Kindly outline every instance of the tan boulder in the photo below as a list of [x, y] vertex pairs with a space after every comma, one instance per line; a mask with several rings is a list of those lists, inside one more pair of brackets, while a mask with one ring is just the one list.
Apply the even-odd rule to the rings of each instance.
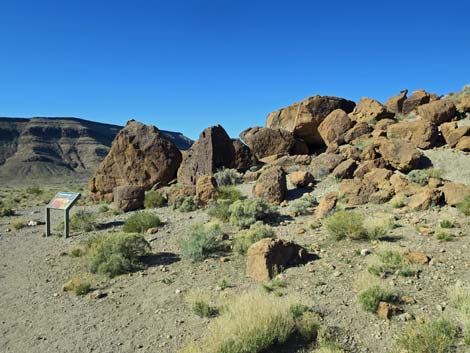
[[340, 197], [346, 202], [348, 206], [353, 206], [365, 204], [370, 202], [377, 203], [382, 203], [387, 201], [393, 196], [390, 192], [385, 190], [381, 190], [375, 185], [371, 183], [365, 183], [362, 179], [356, 178], [354, 179], [346, 179], [342, 181], [339, 185]]
[[364, 122], [360, 122], [355, 125], [355, 126], [348, 130], [344, 136], [344, 142], [349, 143], [350, 143], [360, 137], [369, 134], [372, 130], [368, 123]]
[[408, 90], [406, 89], [400, 92], [400, 93], [396, 95], [391, 97], [386, 101], [385, 106], [389, 111], [396, 113], [401, 113], [403, 109], [403, 105], [407, 97]]
[[333, 111], [337, 109], [341, 109], [347, 113], [349, 113], [354, 109], [355, 103], [351, 101], [342, 98], [316, 95], [308, 98], [301, 102], [295, 103], [292, 105], [269, 114], [267, 118], [266, 127], [276, 129], [282, 129], [293, 132], [297, 136], [301, 138], [309, 145], [323, 145], [323, 140], [318, 131], [318, 127], [323, 120]]
[[305, 249], [295, 243], [277, 239], [265, 238], [251, 245], [248, 250], [246, 260], [246, 275], [251, 278], [259, 282], [268, 281], [289, 267], [297, 265], [307, 261], [307, 253]]
[[314, 183], [315, 181], [314, 177], [313, 176], [310, 172], [306, 171], [295, 171], [289, 175], [290, 179], [290, 181], [294, 186], [299, 187], [306, 187]]
[[446, 122], [448, 123], [443, 123], [440, 127], [442, 135], [446, 142], [450, 147], [454, 147], [458, 144], [460, 139], [464, 136], [470, 136], [470, 126], [461, 126], [459, 127], [457, 122]]
[[357, 178], [363, 178], [365, 174], [366, 174], [372, 170], [378, 168], [383, 168], [386, 166], [386, 162], [381, 158], [376, 158], [378, 159], [374, 159], [366, 160], [360, 163], [354, 172], [354, 177]]
[[399, 307], [393, 304], [388, 303], [386, 302], [380, 301], [376, 312], [378, 316], [379, 317], [385, 320], [389, 320], [394, 316], [400, 313], [401, 311]]
[[379, 151], [383, 158], [394, 168], [398, 170], [403, 172], [407, 172], [418, 167], [419, 164], [423, 155], [416, 147], [409, 142], [401, 139], [393, 138], [395, 139], [384, 140], [380, 142]]
[[313, 158], [310, 165], [311, 171], [315, 178], [320, 179], [330, 174], [332, 170], [336, 168], [344, 159], [344, 157], [338, 154], [327, 153], [323, 153]]
[[456, 114], [456, 109], [455, 105], [451, 100], [447, 99], [444, 99], [435, 101], [422, 105], [417, 108], [417, 115], [424, 119], [428, 121], [433, 124], [439, 125], [452, 119]]
[[284, 171], [281, 167], [277, 166], [271, 166], [262, 172], [257, 181], [253, 189], [254, 196], [262, 198], [271, 203], [280, 204], [285, 198], [287, 194], [287, 190], [286, 175]]
[[199, 201], [202, 206], [206, 206], [209, 202], [209, 201], [213, 199], [216, 194], [217, 190], [217, 184], [214, 177], [207, 175], [203, 175], [198, 178], [196, 185], [196, 195]]
[[145, 194], [144, 188], [140, 186], [130, 185], [125, 186], [120, 186], [113, 189], [113, 208], [125, 212], [132, 211], [144, 208], [144, 204]]
[[421, 119], [417, 119], [412, 121], [402, 121], [398, 123], [388, 126], [387, 133], [389, 137], [398, 137], [410, 142], [415, 146], [422, 149], [427, 149], [431, 148], [435, 146], [438, 138], [438, 131], [437, 126], [426, 120]]
[[337, 193], [330, 193], [321, 198], [317, 207], [316, 207], [314, 215], [316, 219], [320, 219], [328, 215], [335, 207], [338, 200], [338, 196]]
[[419, 252], [408, 252], [406, 255], [407, 260], [411, 263], [413, 264], [426, 265], [430, 262], [431, 258], [427, 255], [425, 253]]
[[292, 132], [284, 130], [259, 127], [255, 127], [244, 130], [240, 135], [240, 138], [247, 144], [254, 155], [259, 159], [275, 155], [289, 155], [308, 154], [309, 150], [307, 145], [301, 140], [295, 137]]
[[406, 115], [415, 110], [418, 106], [429, 103], [431, 99], [431, 94], [422, 89], [420, 89], [415, 91], [405, 100], [403, 104], [402, 113]]
[[102, 162], [88, 184], [91, 199], [97, 201], [101, 200], [112, 201], [114, 188], [119, 186], [136, 185], [148, 190], [158, 184], [162, 186], [166, 185], [175, 178], [182, 159], [181, 153], [173, 142], [155, 127], [150, 125], [146, 125], [132, 120], [118, 133], [113, 142], [108, 154]]
[[461, 202], [467, 197], [470, 197], [470, 185], [460, 184], [462, 183], [447, 182], [442, 188], [442, 192], [443, 192], [446, 204], [450, 206], [455, 206]]
[[468, 152], [470, 152], [470, 136], [465, 136], [461, 138], [455, 147], [457, 149], [461, 151]]
[[344, 137], [345, 134], [354, 124], [345, 112], [341, 109], [337, 109], [332, 112], [320, 123], [318, 127], [318, 131], [321, 137], [327, 146], [334, 144], [340, 145], [345, 142]]
[[438, 189], [434, 189], [427, 187], [422, 187], [417, 193], [411, 196], [409, 200], [407, 205], [410, 209], [419, 210], [426, 210], [432, 207], [440, 204], [442, 199], [442, 193]]
[[457, 112], [458, 111], [464, 113], [470, 112], [470, 94], [465, 94], [467, 95], [462, 95], [459, 101], [456, 105]]
[[373, 99], [366, 97], [362, 97], [354, 109], [349, 115], [352, 120], [359, 122], [364, 122], [368, 123], [372, 121], [377, 121], [383, 119], [389, 118], [393, 118], [394, 113], [389, 111], [379, 102]]
[[421, 186], [408, 180], [405, 176], [396, 173], [391, 176], [389, 180], [394, 189], [395, 194], [402, 194], [406, 196], [410, 196], [417, 193], [421, 190]]
[[331, 175], [336, 178], [343, 179], [345, 179], [352, 178], [353, 174], [357, 167], [357, 163], [354, 159], [350, 158], [342, 162], [332, 171]]

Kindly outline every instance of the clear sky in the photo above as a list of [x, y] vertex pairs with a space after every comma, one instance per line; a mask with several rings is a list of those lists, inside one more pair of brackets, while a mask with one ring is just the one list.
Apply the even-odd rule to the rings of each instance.
[[247, 127], [264, 124], [267, 113], [315, 94], [342, 96], [356, 101], [365, 95], [382, 101], [404, 88], [413, 89], [422, 88], [441, 94], [458, 90], [470, 81], [470, 4], [469, 0], [447, 1], [319, 1], [171, 0], [112, 0], [59, 0], [0, 0], [0, 116], [73, 116], [121, 125], [131, 118], [169, 130], [180, 131], [194, 139], [206, 127], [220, 122], [233, 137]]

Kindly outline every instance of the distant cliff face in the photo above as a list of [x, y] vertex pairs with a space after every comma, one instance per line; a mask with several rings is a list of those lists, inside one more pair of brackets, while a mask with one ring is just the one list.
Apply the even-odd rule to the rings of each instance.
[[[42, 178], [51, 176], [80, 175], [88, 176], [96, 170], [99, 164], [107, 154], [114, 138], [122, 127], [114, 125], [100, 123], [74, 118], [0, 118], [0, 184], [8, 182], [12, 178]], [[193, 141], [179, 133], [161, 131], [166, 135], [182, 150], [188, 149]]]

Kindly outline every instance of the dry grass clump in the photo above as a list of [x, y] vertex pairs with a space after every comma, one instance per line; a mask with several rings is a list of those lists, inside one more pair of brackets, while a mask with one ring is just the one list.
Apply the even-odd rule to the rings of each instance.
[[369, 288], [359, 293], [358, 297], [358, 301], [362, 309], [369, 312], [375, 313], [377, 310], [380, 302], [394, 303], [398, 301], [398, 296], [394, 293], [383, 288], [377, 285]]
[[339, 211], [327, 218], [325, 226], [329, 234], [336, 240], [342, 240], [347, 238], [356, 240], [361, 239], [367, 238], [367, 232], [363, 224], [364, 222], [364, 216], [359, 213], [350, 211]]
[[457, 209], [465, 215], [468, 216], [470, 216], [470, 196], [468, 196], [464, 198], [465, 199], [458, 204], [457, 205]]
[[151, 208], [157, 208], [165, 206], [167, 203], [167, 199], [160, 193], [156, 191], [148, 191], [145, 193], [144, 206], [146, 209]]
[[156, 215], [150, 212], [141, 211], [134, 214], [127, 218], [124, 224], [123, 231], [127, 233], [142, 233], [151, 228], [158, 227], [162, 224], [160, 218]]
[[376, 256], [378, 261], [379, 262], [368, 267], [368, 272], [374, 275], [382, 277], [387, 277], [385, 276], [396, 274], [400, 276], [407, 277], [413, 276], [416, 272], [410, 267], [408, 262], [402, 253], [397, 251], [391, 250], [385, 250], [387, 251], [378, 252]]
[[444, 319], [420, 324], [415, 324], [405, 330], [399, 338], [398, 342], [401, 348], [405, 349], [409, 353], [446, 353], [451, 352], [457, 337], [457, 329], [455, 325]]
[[254, 198], [256, 199], [239, 200], [235, 202], [229, 207], [230, 218], [230, 223], [241, 228], [247, 228], [258, 221], [263, 220], [275, 211], [275, 207], [264, 200], [259, 198]]
[[[295, 303], [292, 298], [271, 296], [257, 292], [242, 294], [237, 298], [216, 318], [209, 325], [207, 331], [200, 342], [189, 344], [179, 353], [257, 353], [267, 351], [275, 345], [284, 343], [294, 335], [300, 332], [307, 334], [309, 326], [315, 332], [318, 328], [306, 310], [295, 317], [292, 308]], [[309, 331], [309, 337], [314, 337], [315, 333]]]
[[237, 170], [233, 169], [227, 169], [223, 168], [214, 174], [214, 177], [216, 181], [218, 186], [222, 186], [233, 185], [239, 184], [242, 178], [242, 176]]
[[196, 222], [190, 229], [186, 237], [181, 240], [180, 246], [182, 257], [188, 259], [193, 262], [201, 261], [216, 251], [219, 247], [220, 239], [222, 235], [222, 231], [219, 224], [215, 223], [201, 224]]
[[247, 252], [249, 247], [256, 242], [264, 238], [270, 238], [274, 237], [274, 232], [272, 227], [263, 224], [262, 222], [258, 221], [250, 226], [250, 228], [245, 230], [240, 231], [234, 240], [233, 248], [235, 252], [241, 255], [245, 255]]
[[457, 283], [449, 292], [450, 302], [451, 306], [456, 310], [457, 316], [459, 320], [463, 324], [464, 330], [464, 338], [467, 345], [470, 345], [470, 285], [465, 285], [461, 282], [457, 282]]
[[10, 223], [10, 225], [13, 229], [18, 230], [22, 229], [22, 228], [26, 227], [27, 223], [25, 219], [21, 218], [15, 218], [17, 219], [13, 219]]
[[76, 293], [74, 294], [78, 296], [83, 296], [92, 291], [92, 283], [93, 279], [91, 275], [87, 273], [81, 274], [73, 277], [66, 283], [62, 286], [63, 291]]
[[202, 318], [208, 318], [217, 316], [219, 312], [218, 308], [214, 305], [212, 296], [210, 292], [206, 290], [196, 289], [189, 292], [185, 299], [186, 304], [190, 307], [194, 314]]

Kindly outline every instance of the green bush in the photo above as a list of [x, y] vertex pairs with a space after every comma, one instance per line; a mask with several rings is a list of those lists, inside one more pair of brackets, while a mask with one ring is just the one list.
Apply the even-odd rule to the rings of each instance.
[[201, 261], [217, 250], [219, 246], [219, 240], [222, 234], [220, 226], [214, 223], [204, 224], [196, 223], [191, 228], [186, 237], [180, 242], [180, 246], [182, 257], [188, 259], [193, 262]]
[[217, 188], [217, 189], [215, 197], [216, 200], [228, 200], [232, 203], [236, 201], [244, 199], [243, 195], [242, 194], [236, 187], [232, 186], [221, 186]]
[[398, 341], [399, 345], [409, 353], [445, 353], [452, 352], [452, 347], [455, 343], [457, 335], [457, 329], [453, 323], [443, 319], [421, 324], [415, 324], [407, 329], [405, 331], [399, 338]]
[[223, 168], [225, 169], [220, 170], [214, 174], [214, 177], [216, 181], [218, 186], [220, 186], [235, 185], [240, 183], [242, 176], [237, 170], [233, 169], [227, 169]]
[[18, 230], [22, 229], [22, 228], [26, 227], [27, 224], [25, 219], [21, 218], [15, 218], [17, 219], [13, 219], [10, 223], [10, 225], [13, 229]]
[[134, 214], [127, 218], [124, 224], [123, 231], [127, 233], [141, 233], [145, 232], [145, 231], [150, 228], [158, 227], [162, 224], [160, 218], [156, 215], [150, 212], [141, 211]]
[[416, 272], [409, 267], [407, 262], [402, 254], [396, 251], [387, 251], [379, 252], [377, 255], [381, 262], [381, 265], [373, 265], [368, 268], [368, 272], [375, 275], [380, 276], [386, 276], [395, 273], [403, 277], [408, 277], [414, 275]]
[[443, 231], [438, 231], [435, 236], [437, 240], [441, 241], [452, 241], [454, 238], [454, 236], [448, 233]]
[[100, 213], [105, 213], [109, 211], [109, 206], [107, 204], [103, 204], [99, 206], [98, 211]]
[[1, 208], [0, 206], [0, 217], [5, 217], [12, 216], [16, 213], [15, 212], [13, 209], [9, 208]]
[[102, 274], [112, 277], [137, 270], [142, 267], [141, 257], [146, 255], [151, 249], [149, 244], [141, 234], [134, 234], [119, 233], [117, 234], [110, 234], [106, 236], [98, 236], [93, 238], [87, 242], [84, 248], [84, 252], [86, 255], [90, 272]]
[[464, 200], [457, 204], [457, 209], [465, 215], [468, 216], [470, 216], [470, 196], [466, 196], [464, 199]]
[[[78, 231], [89, 232], [96, 230], [97, 226], [96, 218], [96, 214], [89, 211], [83, 210], [79, 210], [71, 216], [70, 221], [70, 229], [74, 231]], [[58, 227], [58, 229], [63, 229], [64, 226], [63, 221]]]
[[87, 283], [82, 283], [78, 285], [75, 289], [75, 293], [77, 296], [81, 296], [85, 295], [91, 291], [92, 290], [91, 285], [92, 284], [85, 282]]
[[270, 238], [274, 237], [274, 233], [271, 227], [259, 221], [251, 225], [249, 229], [240, 231], [234, 240], [233, 248], [235, 252], [241, 255], [245, 255], [249, 247], [256, 242], [264, 238]]
[[228, 222], [230, 218], [230, 213], [229, 209], [231, 204], [232, 204], [232, 201], [227, 199], [220, 199], [216, 200], [212, 200], [209, 204], [207, 211], [208, 215], [212, 217], [214, 217], [224, 222]]
[[167, 199], [160, 193], [156, 191], [149, 191], [145, 193], [144, 207], [147, 208], [157, 208], [165, 206], [167, 203]]
[[236, 226], [243, 228], [247, 228], [254, 223], [259, 220], [263, 220], [275, 211], [275, 207], [268, 203], [262, 199], [255, 199], [239, 200], [235, 202], [229, 207], [230, 217], [230, 223]]
[[312, 208], [316, 203], [316, 198], [309, 194], [304, 194], [302, 197], [291, 202], [290, 203], [288, 207], [288, 212], [296, 216], [299, 215], [305, 215], [311, 213], [312, 209]]
[[444, 219], [440, 221], [440, 227], [446, 229], [453, 228], [454, 226], [454, 222], [452, 220], [446, 219]]
[[470, 288], [468, 285], [464, 285], [462, 282], [458, 281], [454, 287], [449, 290], [450, 302], [451, 305], [455, 310], [457, 314], [457, 318], [460, 320], [463, 325], [463, 330], [465, 342], [468, 345], [470, 345]]
[[199, 206], [199, 202], [196, 196], [185, 196], [181, 197], [178, 197], [175, 201], [173, 205], [173, 209], [177, 209], [181, 212], [191, 212], [197, 210]]
[[396, 302], [398, 297], [394, 294], [384, 289], [379, 286], [374, 286], [370, 288], [359, 293], [358, 298], [359, 303], [362, 309], [366, 311], [375, 313], [377, 311], [379, 304], [382, 300], [383, 302], [392, 303]]
[[367, 237], [367, 231], [363, 225], [364, 221], [364, 216], [356, 212], [348, 211], [339, 211], [326, 219], [326, 228], [329, 234], [336, 240], [341, 240], [346, 238], [355, 239], [363, 239]]
[[407, 176], [409, 180], [423, 186], [427, 185], [430, 178], [434, 178], [441, 179], [442, 175], [442, 171], [432, 168], [428, 168], [430, 169], [416, 169], [409, 172]]

